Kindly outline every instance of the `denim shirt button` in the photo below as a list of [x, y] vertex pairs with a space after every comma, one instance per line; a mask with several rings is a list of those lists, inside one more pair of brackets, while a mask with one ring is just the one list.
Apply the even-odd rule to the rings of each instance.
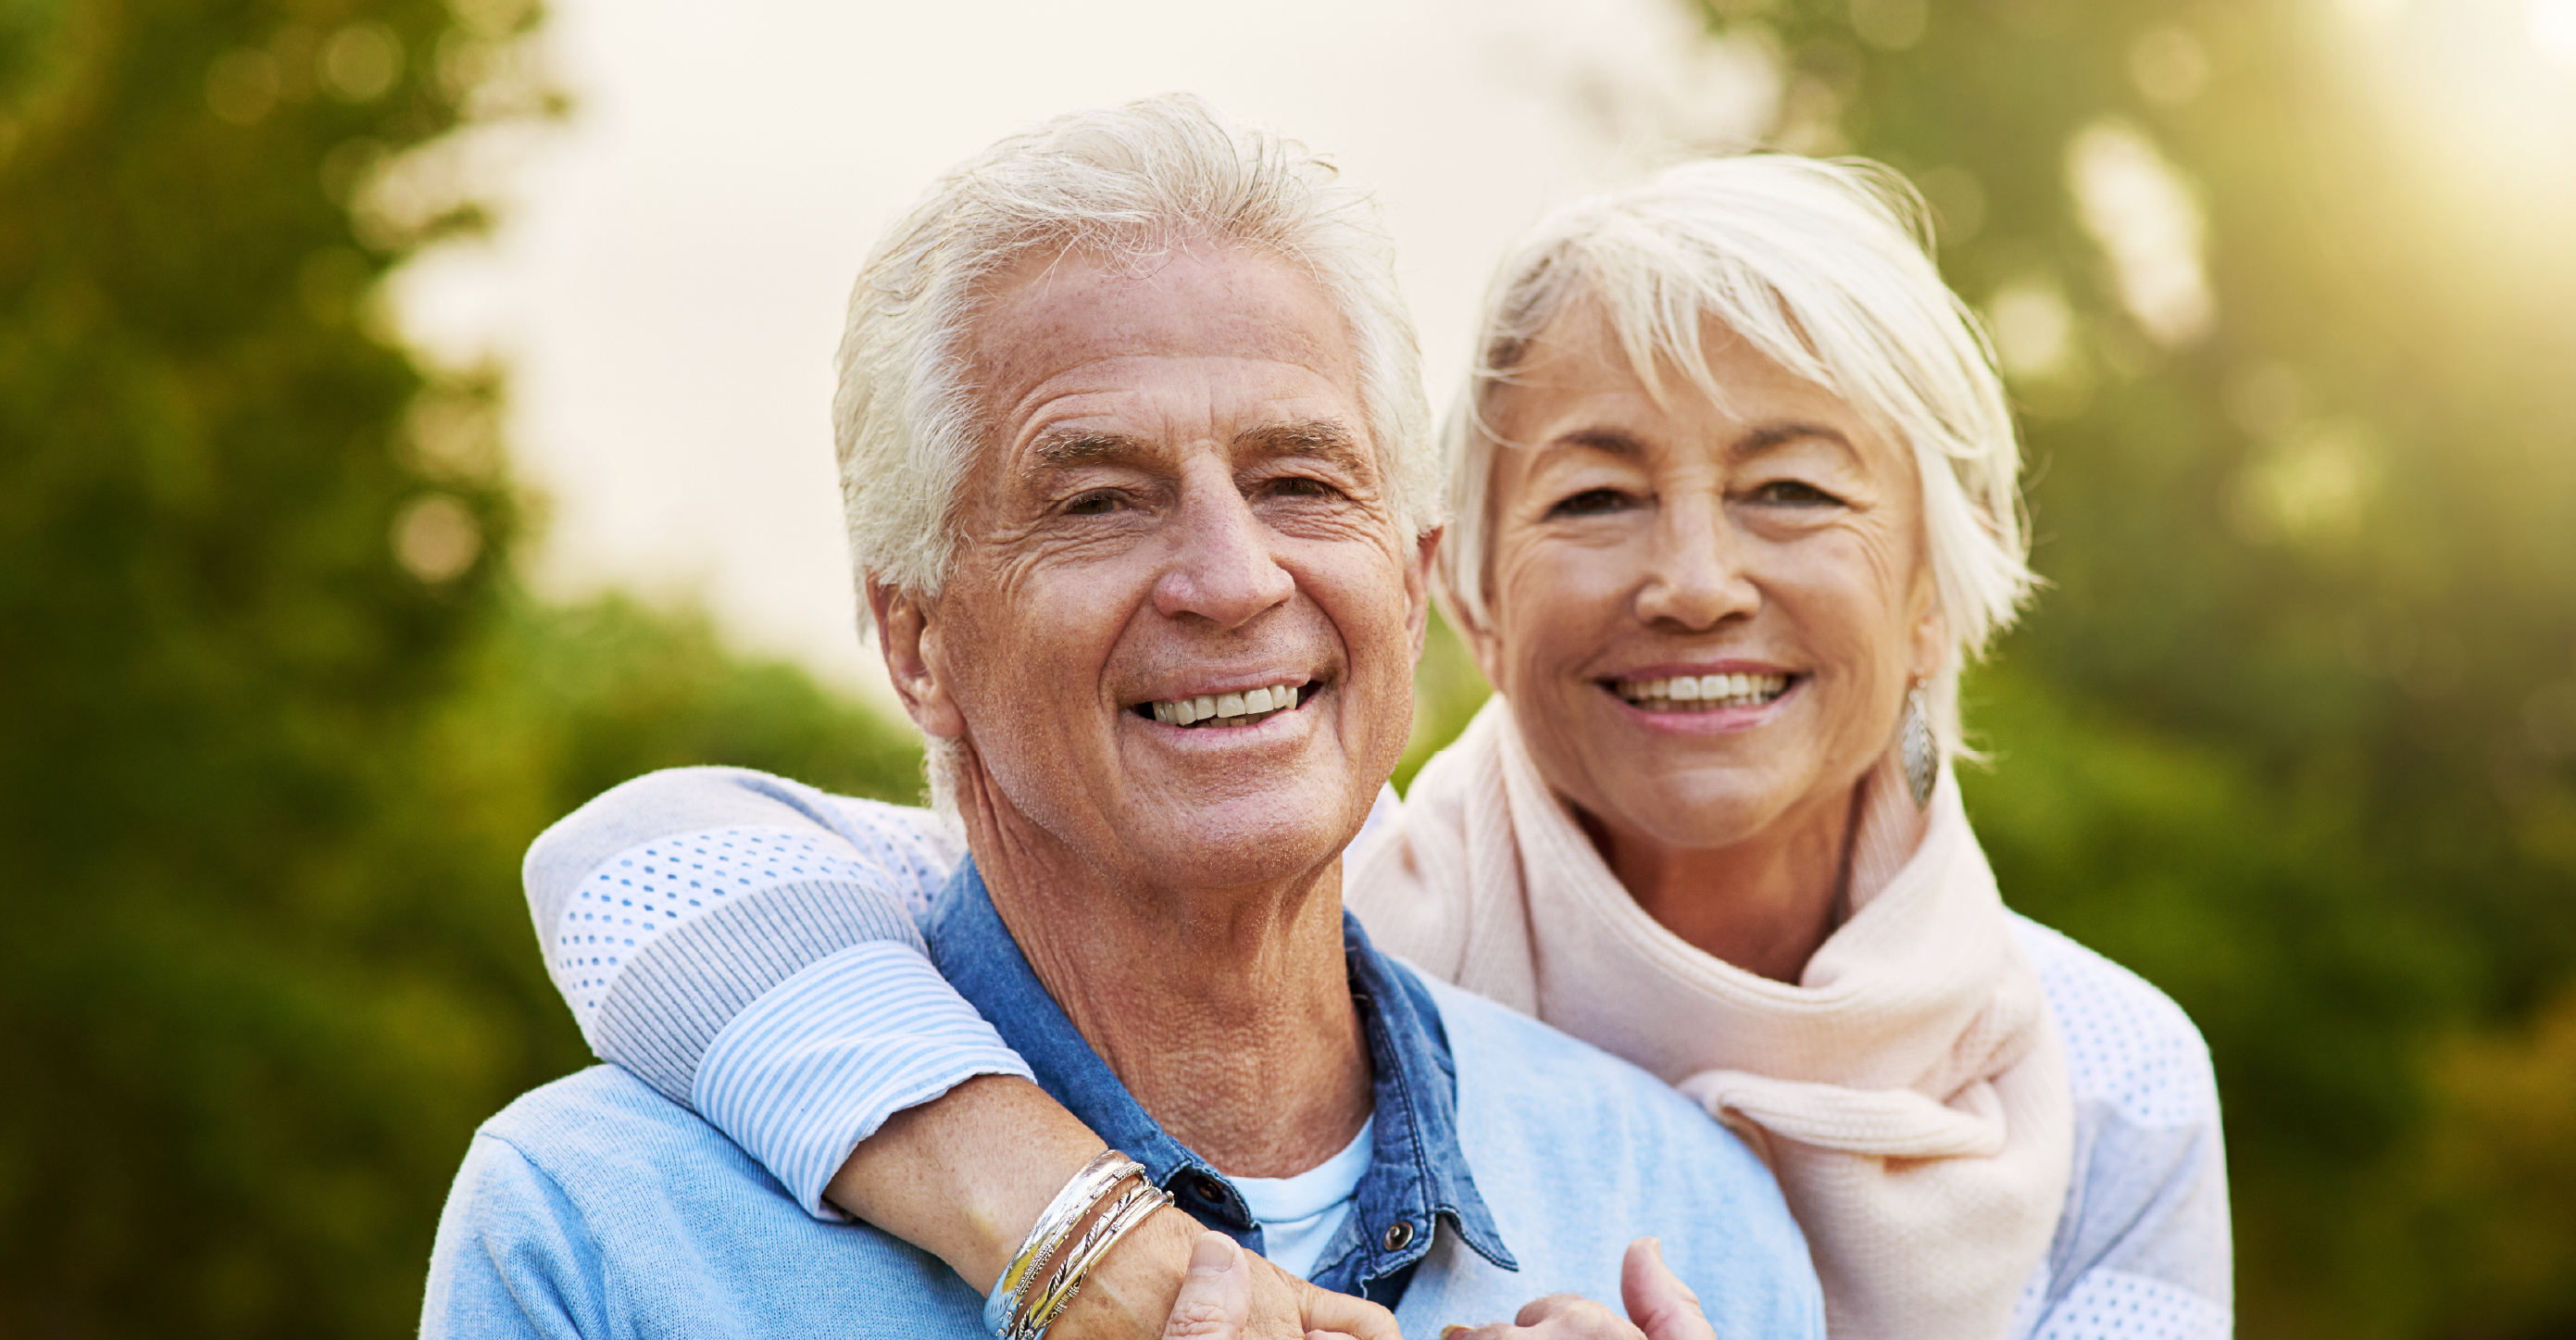
[[1408, 1221], [1397, 1221], [1389, 1226], [1383, 1237], [1384, 1247], [1390, 1251], [1400, 1251], [1411, 1242], [1414, 1232], [1413, 1227]]
[[1188, 1192], [1199, 1200], [1212, 1204], [1222, 1204], [1224, 1193], [1223, 1188], [1215, 1178], [1202, 1173], [1191, 1176], [1188, 1185]]

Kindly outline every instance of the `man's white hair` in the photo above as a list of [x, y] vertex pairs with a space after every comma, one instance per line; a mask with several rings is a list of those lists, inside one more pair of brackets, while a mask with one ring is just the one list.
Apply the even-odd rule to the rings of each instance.
[[947, 173], [884, 237], [865, 263], [849, 300], [833, 412], [848, 539], [855, 572], [922, 599], [938, 594], [954, 549], [957, 495], [986, 431], [964, 353], [974, 323], [994, 297], [989, 280], [1024, 258], [1079, 252], [1132, 264], [1144, 273], [1179, 244], [1251, 249], [1287, 261], [1315, 280], [1350, 328], [1365, 425], [1400, 520], [1415, 535], [1438, 524], [1441, 498], [1437, 448], [1422, 390], [1416, 337], [1393, 274], [1392, 249], [1368, 196], [1303, 147], [1267, 132], [1236, 127], [1200, 98], [1178, 93], [1067, 115], [1001, 141]]
[[1893, 171], [1862, 161], [1759, 155], [1688, 162], [1553, 211], [1505, 262], [1488, 296], [1477, 339], [1478, 363], [1447, 424], [1452, 520], [1439, 555], [1440, 587], [1457, 614], [1488, 627], [1489, 497], [1497, 447], [1488, 414], [1536, 335], [1567, 310], [1588, 302], [1602, 310], [1649, 392], [1664, 396], [1667, 370], [1676, 368], [1721, 405], [1728, 397], [1709, 369], [1701, 323], [1712, 318], [1785, 369], [1832, 391], [1912, 455], [1921, 483], [1929, 564], [1951, 644], [1928, 689], [1935, 731], [1948, 753], [1965, 754], [1957, 695], [1960, 668], [2012, 620], [2034, 587], [2017, 485], [2020, 452], [1991, 348], [1970, 312], [1942, 281], [1926, 250], [1930, 233], [1918, 197]]

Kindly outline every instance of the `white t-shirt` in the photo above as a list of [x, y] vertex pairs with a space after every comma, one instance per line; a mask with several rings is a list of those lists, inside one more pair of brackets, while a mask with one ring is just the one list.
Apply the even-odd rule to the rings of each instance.
[[1373, 1116], [1343, 1150], [1306, 1172], [1283, 1178], [1228, 1177], [1263, 1230], [1266, 1257], [1272, 1264], [1304, 1279], [1319, 1265], [1321, 1255], [1354, 1207], [1356, 1188], [1373, 1157]]

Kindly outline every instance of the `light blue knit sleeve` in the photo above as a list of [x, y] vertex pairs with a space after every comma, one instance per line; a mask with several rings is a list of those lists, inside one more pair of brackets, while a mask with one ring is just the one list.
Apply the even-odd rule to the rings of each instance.
[[835, 796], [743, 768], [686, 768], [651, 774], [610, 790], [550, 829], [532, 845], [523, 872], [532, 917], [552, 975], [595, 1053], [700, 1114], [763, 1162], [813, 1215], [833, 1217], [820, 1193], [847, 1154], [893, 1113], [933, 1098], [976, 1074], [1030, 1074], [987, 1023], [929, 965], [915, 918], [950, 875], [962, 852], [947, 826], [927, 811]]
[[2017, 919], [2018, 938], [2038, 969], [2067, 1052], [2076, 1119], [2074, 1167], [2068, 1200], [2046, 1259], [2028, 1283], [2010, 1335], [2018, 1340], [2221, 1340], [2232, 1333], [2232, 1251], [2222, 1134], [2215, 1081], [2205, 1045], [2183, 1011], [2145, 981], [2055, 932]]

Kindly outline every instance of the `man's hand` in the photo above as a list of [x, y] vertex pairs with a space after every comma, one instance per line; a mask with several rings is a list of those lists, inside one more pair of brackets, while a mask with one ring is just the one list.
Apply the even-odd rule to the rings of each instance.
[[[1185, 1213], [1167, 1207], [1123, 1239], [1090, 1272], [1072, 1303], [1049, 1329], [1050, 1340], [1154, 1340], [1155, 1336], [1220, 1340], [1402, 1340], [1391, 1313], [1375, 1304], [1319, 1288], [1235, 1246], [1229, 1238], [1206, 1231]], [[1211, 1302], [1230, 1309], [1237, 1272], [1242, 1277], [1243, 1314], [1219, 1311], [1217, 1330], [1203, 1326]], [[1209, 1265], [1201, 1252], [1213, 1252], [1211, 1237], [1234, 1249], [1227, 1266]]]
[[1570, 1294], [1545, 1296], [1523, 1307], [1512, 1325], [1495, 1324], [1479, 1327], [1452, 1326], [1443, 1331], [1442, 1340], [1715, 1340], [1715, 1332], [1705, 1319], [1698, 1297], [1664, 1264], [1657, 1238], [1639, 1238], [1628, 1247], [1623, 1261], [1622, 1298], [1629, 1317], [1624, 1320], [1599, 1303]]

